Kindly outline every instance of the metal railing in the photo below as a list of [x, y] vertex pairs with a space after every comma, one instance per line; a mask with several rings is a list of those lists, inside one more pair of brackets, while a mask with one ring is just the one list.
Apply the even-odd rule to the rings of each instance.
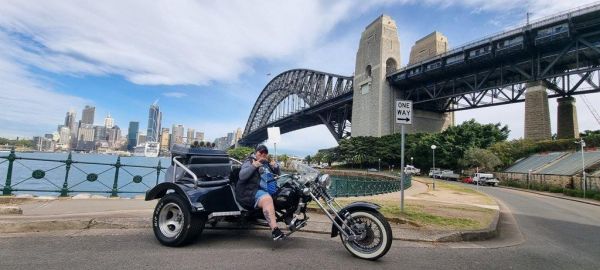
[[[133, 184], [142, 185], [147, 189], [152, 188], [144, 180], [152, 177], [153, 186], [158, 184], [161, 174], [165, 172], [166, 167], [162, 167], [160, 159], [156, 166], [131, 165], [121, 163], [120, 157], [113, 163], [92, 162], [73, 160], [71, 152], [65, 160], [48, 159], [17, 156], [13, 148], [8, 156], [0, 156], [0, 165], [7, 162], [5, 182], [0, 180], [0, 187], [3, 195], [13, 195], [13, 192], [25, 191], [36, 192], [47, 192], [60, 193], [61, 198], [73, 193], [85, 192], [90, 193], [108, 193], [112, 197], [116, 197], [121, 193], [144, 193], [145, 191], [124, 189]], [[31, 168], [22, 161], [31, 161], [44, 168]], [[81, 189], [80, 186], [85, 183], [94, 184], [95, 188], [91, 189]], [[48, 174], [55, 174], [59, 181], [47, 179]], [[44, 182], [48, 188], [34, 188]], [[106, 174], [109, 180], [101, 179]], [[23, 187], [27, 183], [31, 183], [30, 187]], [[38, 162], [44, 162], [45, 166], [41, 166]], [[141, 174], [140, 169], [148, 172]], [[126, 180], [124, 175], [131, 177]], [[60, 173], [61, 169], [64, 170], [64, 174]], [[15, 172], [21, 173], [16, 176]], [[109, 181], [113, 183], [104, 183]]]
[[[400, 181], [376, 179], [364, 179], [369, 176], [357, 178], [350, 176], [332, 176], [332, 184], [329, 191], [333, 197], [339, 197], [368, 196], [400, 191]], [[405, 190], [411, 186], [411, 176], [407, 174], [404, 178], [404, 188]]]

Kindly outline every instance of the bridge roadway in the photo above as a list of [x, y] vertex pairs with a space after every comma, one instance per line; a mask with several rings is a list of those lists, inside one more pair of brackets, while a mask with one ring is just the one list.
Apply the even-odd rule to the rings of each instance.
[[325, 235], [298, 234], [273, 250], [273, 245], [266, 232], [226, 231], [206, 231], [199, 242], [185, 248], [167, 248], [159, 245], [150, 230], [93, 230], [0, 236], [0, 269], [193, 269], [301, 269], [411, 269], [600, 269], [600, 207], [571, 201], [500, 188], [481, 188], [504, 204], [499, 237], [489, 241], [443, 244], [435, 244], [395, 241], [389, 253], [377, 262], [364, 261], [351, 257], [341, 245], [338, 238], [331, 239]]

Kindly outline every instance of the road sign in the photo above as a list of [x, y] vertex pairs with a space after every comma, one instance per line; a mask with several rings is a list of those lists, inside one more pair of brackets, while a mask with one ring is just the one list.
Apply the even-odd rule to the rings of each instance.
[[271, 127], [267, 128], [269, 142], [274, 143], [278, 143], [281, 141], [280, 128], [278, 127]]
[[405, 124], [409, 125], [412, 124], [412, 101], [402, 100], [396, 100], [396, 107], [395, 112], [396, 112], [395, 116], [397, 125], [398, 124]]

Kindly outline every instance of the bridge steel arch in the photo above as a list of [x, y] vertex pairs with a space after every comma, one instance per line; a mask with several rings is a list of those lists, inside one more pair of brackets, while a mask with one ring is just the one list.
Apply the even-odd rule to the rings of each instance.
[[[349, 126], [351, 116], [353, 85], [353, 77], [339, 75], [306, 69], [293, 69], [284, 72], [273, 78], [263, 89], [253, 107], [249, 116], [240, 144], [245, 145], [255, 145], [267, 139], [266, 129], [271, 126], [279, 126], [282, 134], [288, 132], [320, 124], [325, 124], [335, 138], [339, 140], [350, 135], [346, 130]], [[287, 115], [283, 115], [275, 118], [271, 117], [279, 104], [284, 100], [294, 95], [301, 99], [306, 107], [299, 108]]]

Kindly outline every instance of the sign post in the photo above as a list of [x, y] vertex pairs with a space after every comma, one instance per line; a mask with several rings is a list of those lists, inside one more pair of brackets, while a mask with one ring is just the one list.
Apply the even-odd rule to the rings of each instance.
[[404, 156], [405, 148], [405, 125], [412, 125], [412, 101], [400, 100], [396, 100], [395, 105], [395, 113], [396, 123], [401, 125], [401, 178], [400, 182], [401, 194], [401, 211], [404, 212], [404, 188], [405, 166]]
[[268, 136], [268, 140], [274, 144], [274, 159], [277, 163], [277, 151], [276, 144], [280, 142], [281, 140], [280, 130], [279, 127], [269, 127], [268, 129], [267, 127]]

